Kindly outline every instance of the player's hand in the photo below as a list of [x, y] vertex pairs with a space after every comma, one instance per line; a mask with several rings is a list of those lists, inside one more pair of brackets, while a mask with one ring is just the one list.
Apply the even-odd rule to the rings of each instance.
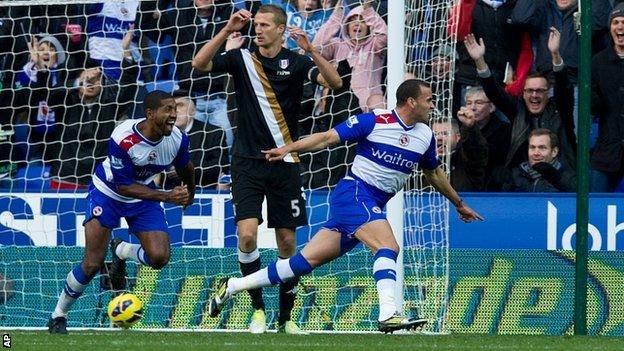
[[268, 150], [264, 150], [260, 151], [265, 155], [266, 160], [270, 162], [275, 162], [283, 160], [283, 159], [288, 153], [284, 146], [279, 148], [275, 148]]
[[245, 40], [245, 39], [240, 32], [233, 32], [233, 33], [229, 35], [226, 42], [225, 49], [227, 51], [240, 48], [244, 44]]
[[476, 122], [475, 117], [473, 111], [464, 106], [462, 106], [458, 112], [457, 116], [459, 121], [465, 126], [470, 129], [475, 123]]
[[177, 186], [170, 191], [167, 198], [167, 202], [178, 205], [187, 206], [188, 204], [189, 199], [189, 195], [188, 190], [186, 186], [180, 185], [182, 186]]
[[253, 16], [251, 12], [247, 10], [242, 9], [232, 14], [225, 27], [226, 30], [231, 33], [239, 31], [248, 23], [250, 22]]
[[471, 58], [476, 61], [484, 58], [485, 53], [486, 49], [482, 38], [480, 38], [478, 42], [473, 34], [471, 33], [467, 35], [464, 41], [465, 46]]
[[195, 193], [193, 192], [188, 192], [188, 186], [183, 183], [181, 183], [181, 186], [178, 186], [185, 189], [187, 193], [187, 198], [185, 203], [181, 204], [183, 206], [183, 210], [186, 210], [187, 207], [193, 204], [194, 200]]
[[194, 200], [194, 192], [188, 194], [186, 205], [185, 203], [183, 206], [183, 210], [186, 210], [187, 207], [193, 204]]
[[469, 223], [476, 220], [480, 221], [484, 221], [484, 218], [476, 212], [469, 207], [462, 201], [460, 205], [456, 209], [459, 214], [460, 219], [465, 223]]
[[296, 42], [299, 47], [307, 53], [313, 50], [313, 47], [310, 42], [305, 32], [301, 28], [294, 26], [289, 26], [288, 29], [290, 38], [291, 38]]

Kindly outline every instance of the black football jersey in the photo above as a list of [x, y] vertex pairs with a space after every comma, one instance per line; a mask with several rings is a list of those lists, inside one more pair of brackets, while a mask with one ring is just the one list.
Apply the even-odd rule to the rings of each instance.
[[[247, 49], [237, 49], [228, 51], [214, 57], [212, 61], [212, 72], [228, 72], [233, 76], [235, 87], [235, 93], [238, 107], [237, 120], [237, 130], [232, 152], [232, 156], [265, 159], [261, 151], [289, 144], [298, 139], [298, 123], [304, 84], [305, 79], [316, 81], [318, 71], [313, 61], [308, 57], [283, 48], [274, 59], [261, 56], [259, 52], [252, 52]], [[283, 159], [287, 162], [298, 162], [298, 156], [293, 153]]]

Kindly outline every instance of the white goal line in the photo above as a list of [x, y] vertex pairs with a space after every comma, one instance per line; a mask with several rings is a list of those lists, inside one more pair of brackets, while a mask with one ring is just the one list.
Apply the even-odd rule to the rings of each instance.
[[[165, 328], [162, 329], [156, 328], [134, 329], [124, 330], [120, 328], [97, 328], [69, 327], [67, 331], [80, 331], [109, 332], [113, 333], [122, 331], [129, 332], [139, 332], [160, 333], [164, 332], [171, 333], [175, 332], [190, 333], [249, 333], [249, 329], [234, 329], [230, 330], [218, 329], [199, 329], [179, 328], [181, 329]], [[346, 331], [324, 330], [305, 330], [312, 334], [382, 334], [378, 331]], [[445, 332], [435, 333], [427, 331], [410, 331], [398, 330], [400, 331], [395, 331], [393, 335], [425, 335], [429, 336], [450, 335], [450, 332]], [[3, 332], [12, 330], [17, 331], [46, 331], [49, 329], [45, 327], [2, 327]], [[277, 333], [277, 330], [268, 330], [267, 333]]]

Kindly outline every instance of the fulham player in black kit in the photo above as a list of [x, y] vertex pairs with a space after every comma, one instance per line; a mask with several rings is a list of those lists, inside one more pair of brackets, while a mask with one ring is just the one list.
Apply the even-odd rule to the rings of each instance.
[[[285, 156], [283, 162], [269, 163], [261, 151], [283, 146], [298, 140], [298, 119], [305, 79], [333, 89], [341, 88], [342, 82], [337, 70], [312, 46], [304, 32], [299, 27], [288, 27], [289, 34], [308, 56], [301, 55], [282, 47], [286, 26], [286, 14], [281, 7], [273, 5], [262, 5], [253, 20], [257, 50], [235, 49], [216, 55], [217, 51], [230, 35], [239, 31], [253, 19], [249, 11], [241, 10], [233, 14], [224, 28], [196, 54], [192, 63], [194, 68], [205, 71], [226, 72], [232, 75], [235, 83], [238, 112], [237, 130], [232, 152], [232, 193], [239, 240], [238, 254], [241, 271], [244, 276], [259, 271], [261, 264], [257, 243], [257, 230], [263, 220], [261, 211], [263, 199], [267, 198], [268, 216], [268, 227], [275, 229], [279, 257], [285, 260], [296, 253], [296, 227], [308, 224], [301, 183], [297, 152]], [[293, 334], [305, 333], [290, 319], [298, 280], [293, 280], [280, 285], [280, 310], [277, 331]], [[267, 330], [265, 308], [261, 289], [249, 290], [254, 310], [250, 325], [251, 333], [263, 333]]]

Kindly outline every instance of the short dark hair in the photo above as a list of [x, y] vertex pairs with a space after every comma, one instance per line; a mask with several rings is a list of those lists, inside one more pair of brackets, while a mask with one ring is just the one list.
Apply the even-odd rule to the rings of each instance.
[[555, 147], [559, 148], [559, 142], [558, 137], [555, 133], [548, 129], [544, 128], [539, 128], [531, 131], [528, 139], [535, 136], [542, 136], [546, 135], [549, 136], [551, 149], [554, 149]]
[[545, 80], [547, 85], [547, 88], [550, 88], [550, 82], [547, 77], [543, 74], [539, 72], [533, 72], [529, 74], [528, 74], [525, 80], [525, 84], [528, 79], [536, 78], [540, 78]]
[[416, 79], [409, 79], [402, 82], [397, 89], [396, 94], [397, 106], [401, 106], [405, 104], [409, 98], [417, 99], [421, 95], [422, 87], [430, 88], [429, 84], [422, 80]]
[[189, 97], [189, 99], [191, 95], [189, 91], [184, 89], [178, 89], [174, 91], [173, 91], [172, 95], [174, 98], [185, 97]]
[[431, 125], [437, 124], [446, 125], [450, 124], [452, 130], [454, 134], [459, 135], [460, 133], [460, 128], [459, 123], [456, 119], [443, 117], [443, 118], [436, 119], [432, 121]]
[[162, 106], [162, 100], [173, 99], [172, 95], [160, 90], [154, 90], [146, 95], [143, 104], [145, 113], [147, 114], [147, 110], [155, 110]]
[[279, 26], [280, 25], [286, 25], [287, 19], [287, 15], [285, 11], [280, 7], [276, 5], [272, 4], [261, 5], [257, 12], [258, 13], [269, 13], [273, 14], [274, 18], [274, 23]]

